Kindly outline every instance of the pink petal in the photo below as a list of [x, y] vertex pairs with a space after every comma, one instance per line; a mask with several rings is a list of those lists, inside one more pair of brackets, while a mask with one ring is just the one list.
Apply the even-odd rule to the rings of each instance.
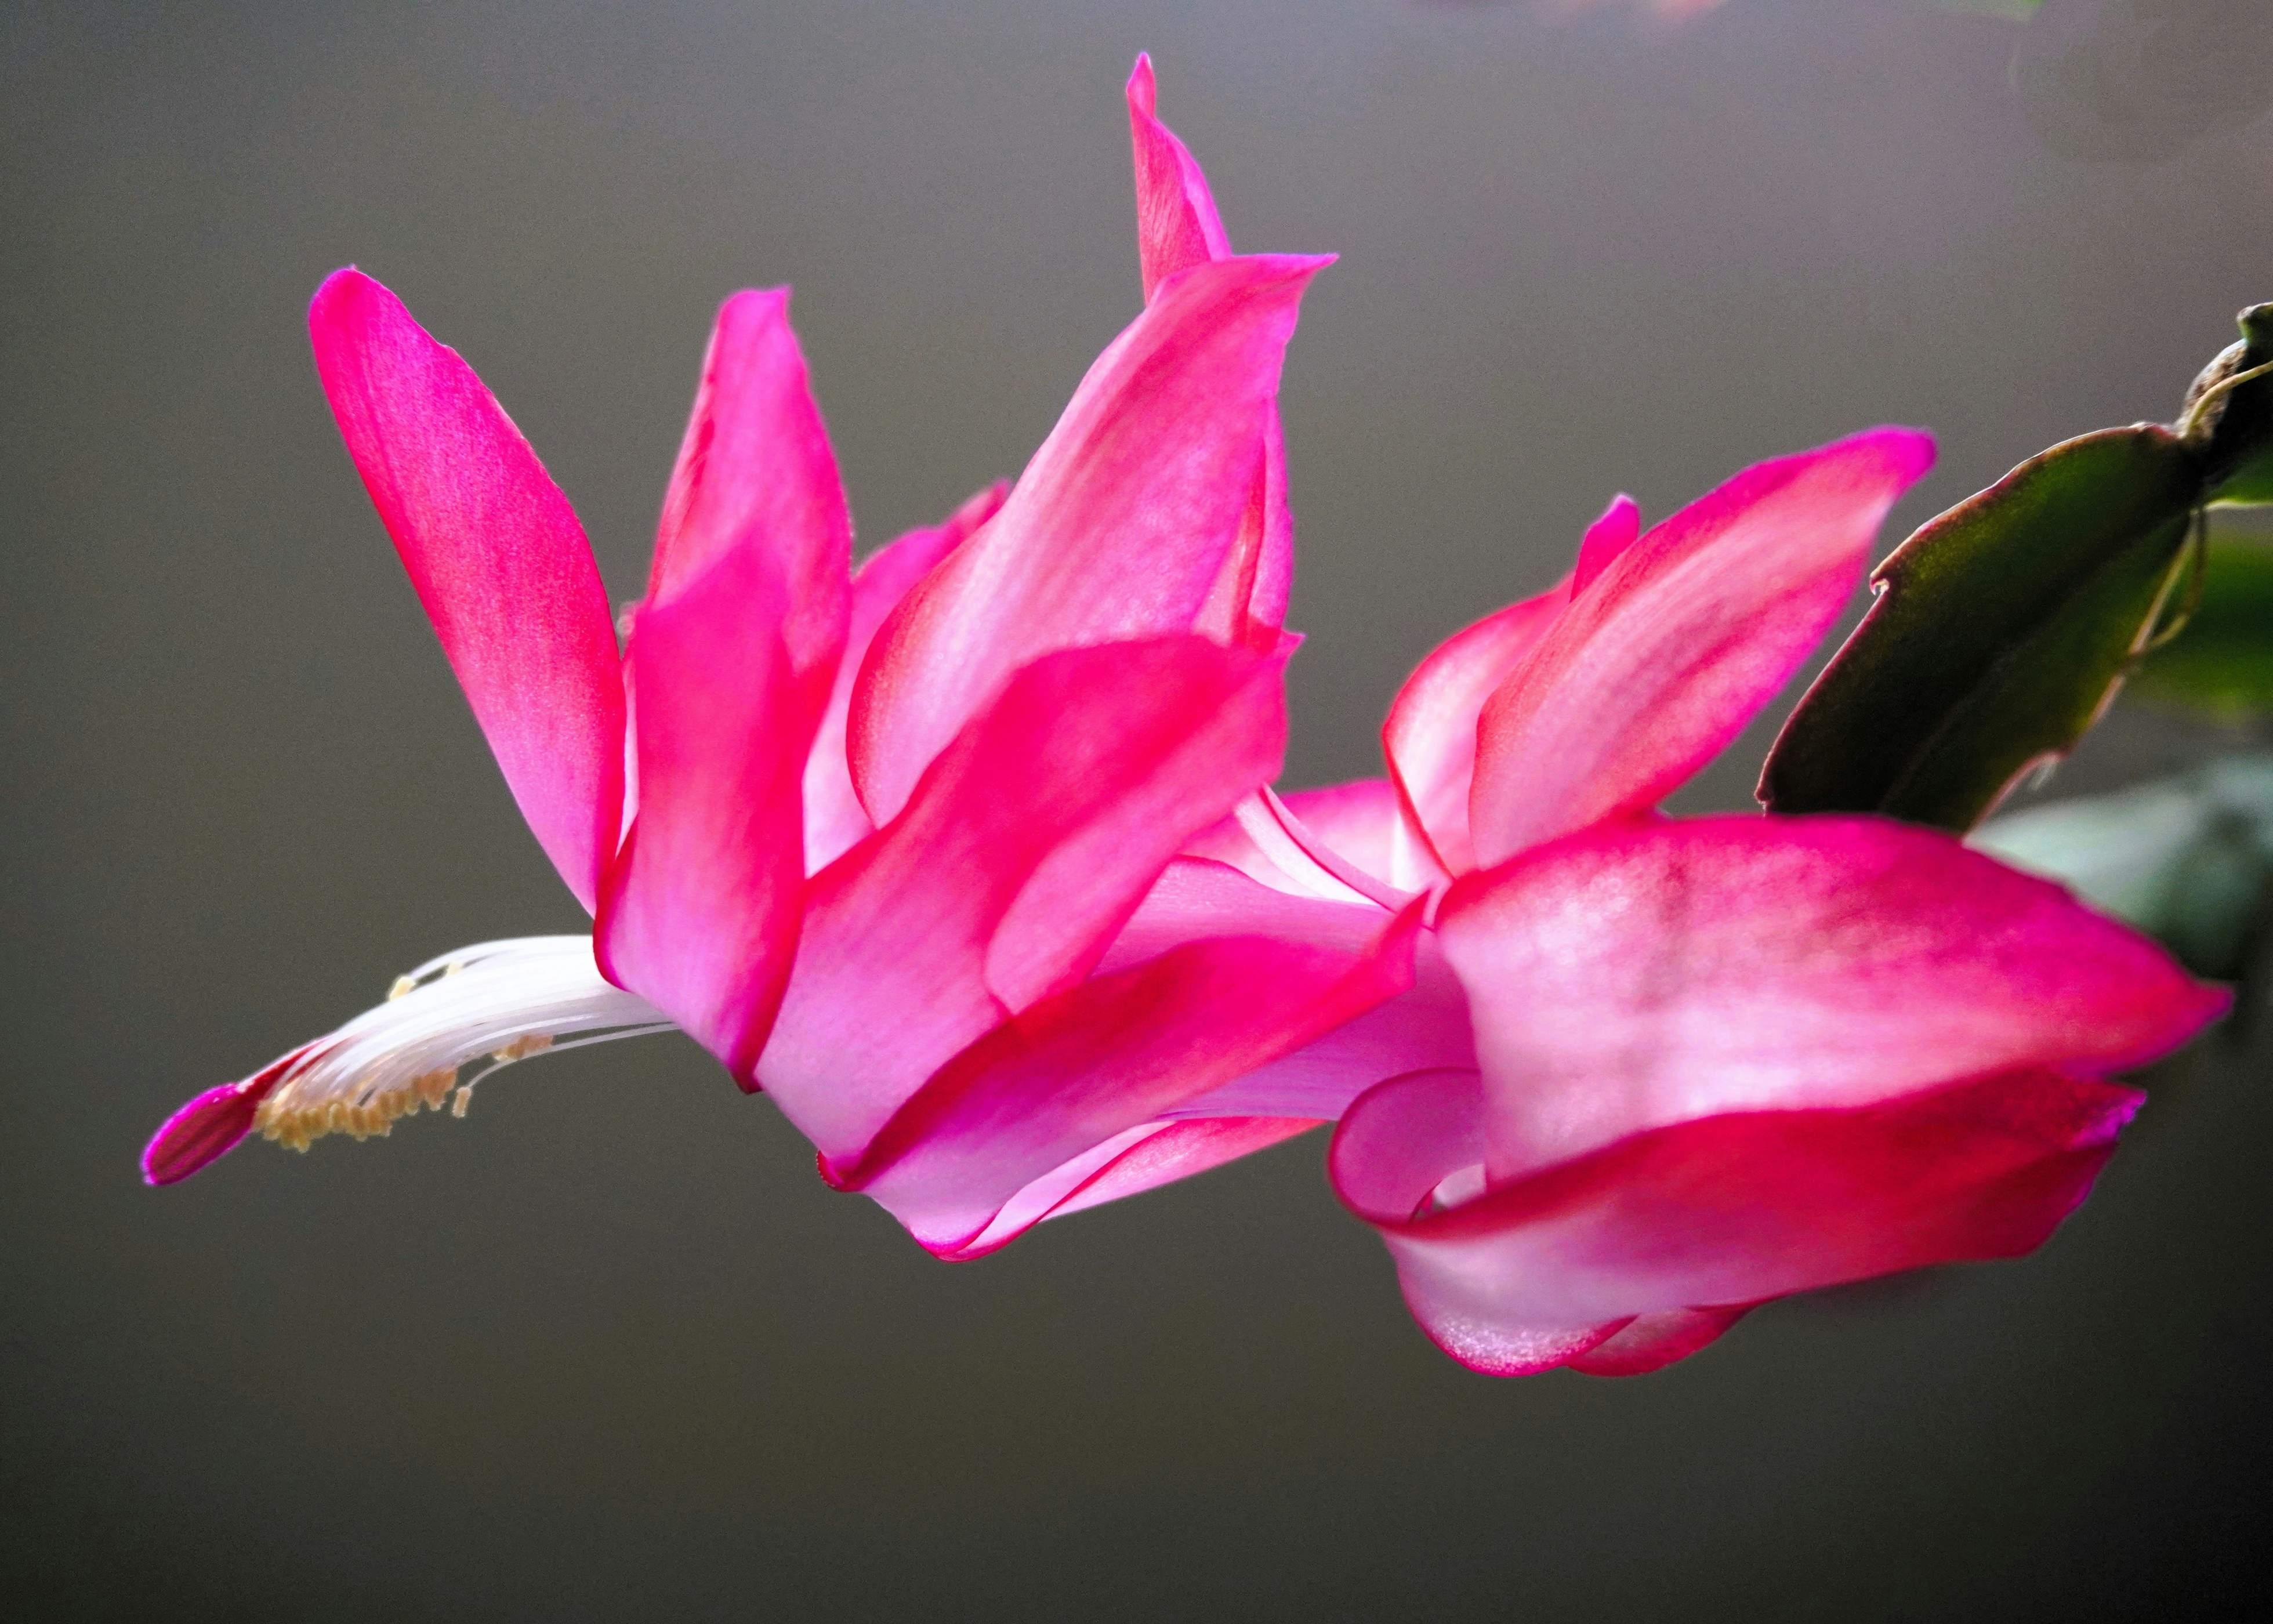
[[1639, 538], [1641, 532], [1639, 508], [1630, 496], [1620, 493], [1584, 534], [1571, 583], [1570, 592], [1574, 598], [1584, 591], [1613, 562]]
[[1274, 647], [1284, 623], [1292, 587], [1294, 526], [1287, 499], [1286, 456], [1282, 429], [1275, 401], [1265, 414], [1261, 459], [1235, 542], [1194, 623], [1194, 629], [1226, 643], [1243, 643], [1262, 652]]
[[1348, 892], [1337, 901], [1263, 882], [1226, 862], [1192, 855], [1188, 851], [1163, 868], [1100, 962], [1108, 970], [1127, 967], [1184, 944], [1211, 936], [1252, 935], [1271, 936], [1345, 952], [1357, 952], [1386, 923], [1389, 913]]
[[511, 421], [457, 353], [434, 342], [389, 290], [352, 267], [328, 277], [311, 303], [310, 327], [318, 372], [343, 439], [527, 823], [566, 883], [588, 910], [596, 904], [602, 869], [615, 848], [621, 811], [625, 710], [618, 651], [607, 597], [575, 515]]
[[778, 561], [753, 542], [734, 546], [637, 611], [629, 655], [637, 701], [638, 811], [603, 892], [593, 945], [603, 974], [669, 1013], [748, 1086], [788, 979], [798, 936], [804, 880], [800, 791], [811, 721], [799, 711], [803, 697], [784, 641]]
[[1201, 167], [1185, 145], [1155, 115], [1156, 85], [1149, 54], [1139, 54], [1126, 87], [1135, 166], [1138, 244], [1144, 297], [1149, 304], [1164, 280], [1195, 265], [1229, 258], [1233, 251]]
[[[1386, 1078], [1426, 1067], [1475, 1065], [1467, 996], [1438, 951], [1432, 933], [1423, 933], [1414, 948], [1413, 984], [1378, 1006], [1354, 1017], [1307, 1046], [1235, 1078], [1188, 1103], [1182, 1114], [1317, 1120], [1336, 1118], [1358, 1094]], [[1185, 943], [1213, 936], [1253, 934], [1347, 954], [1363, 951], [1390, 916], [1371, 904], [1335, 902], [1272, 888], [1219, 862], [1186, 858], [1168, 867], [1102, 961], [1106, 971], [1136, 964]]]
[[1393, 700], [1383, 730], [1384, 755], [1410, 821], [1441, 872], [1459, 875], [1473, 866], [1468, 805], [1477, 752], [1477, 723], [1486, 702], [1557, 620], [1569, 599], [1568, 580], [1538, 596], [1516, 603], [1456, 633], [1425, 658]]
[[1267, 415], [1264, 432], [1260, 554], [1248, 606], [1251, 638], [1259, 636], [1260, 629], [1284, 627], [1289, 607], [1294, 572], [1294, 522], [1289, 504], [1284, 437], [1278, 402], [1274, 400]]
[[1332, 901], [1371, 904], [1394, 913], [1420, 889], [1401, 890], [1339, 854], [1267, 786], [1242, 803], [1225, 823], [1196, 838], [1186, 852], [1226, 861], [1278, 888]]
[[1395, 788], [1387, 778], [1370, 778], [1289, 793], [1283, 799], [1287, 808], [1311, 834], [1344, 859], [1377, 879], [1407, 891], [1422, 888], [1409, 874], [1415, 855], [1407, 844]]
[[[1441, 1209], [1416, 1213], [1402, 1198], [1461, 1172], [1483, 1148], [1482, 1089], [1465, 1084], [1467, 1132], [1456, 1074], [1398, 1079], [1365, 1096], [1341, 1123], [1329, 1160], [1338, 1192], [1388, 1240], [1408, 1304], [1431, 1337], [1462, 1364], [1489, 1374], [1523, 1374], [1564, 1362], [1612, 1374], [1641, 1368], [1702, 1346], [1747, 1304], [1797, 1291], [1944, 1262], [2016, 1256], [2037, 1246], [2082, 1199], [2143, 1095], [2129, 1089], [2027, 1070], [1958, 1083], [1861, 1107], [1730, 1113], [1633, 1135]], [[1412, 1147], [1418, 1140], [1436, 1155], [1433, 1169]]]
[[1470, 998], [1482, 1071], [1493, 1101], [1490, 1160], [1495, 1178], [1529, 1170], [1648, 1128], [1735, 1109], [1865, 1104], [1963, 1076], [2042, 1066], [2101, 1074], [2142, 1064], [2182, 1042], [2225, 1007], [2225, 995], [2194, 981], [2153, 942], [2080, 905], [2059, 887], [2007, 868], [1939, 832], [1867, 817], [1737, 817], [1599, 825], [1457, 883], [1440, 904], [1437, 936]]
[[853, 791], [845, 755], [847, 714], [855, 680], [870, 643], [887, 615], [925, 574], [994, 515], [1009, 492], [1008, 481], [998, 481], [971, 496], [940, 525], [911, 530], [869, 556], [853, 577], [846, 645], [806, 768], [805, 790], [806, 868], [816, 873], [873, 831], [874, 826]]
[[806, 710], [817, 716], [845, 639], [851, 526], [837, 466], [790, 319], [788, 289], [737, 292], [721, 306], [705, 355], [694, 406], [663, 506], [649, 584], [649, 598], [664, 598], [694, 579], [731, 546], [751, 545], [772, 560], [788, 610], [780, 630], [799, 686], [813, 691]]
[[1182, 855], [1228, 865], [1266, 886], [1294, 895], [1348, 905], [1370, 905], [1375, 884], [1365, 881], [1362, 890], [1337, 877], [1336, 870], [1349, 868], [1347, 860], [1335, 860], [1330, 868], [1311, 853], [1321, 842], [1307, 833], [1308, 846], [1292, 832], [1301, 821], [1280, 802], [1275, 808], [1259, 793], [1242, 801], [1229, 816], [1192, 838]]
[[1052, 1204], [1042, 1215], [1054, 1219], [1150, 1191], [1230, 1163], [1325, 1124], [1318, 1119], [1273, 1117], [1212, 1117], [1164, 1119], [1139, 1142], [1119, 1150], [1096, 1171], [1087, 1173], [1074, 1192]]
[[1260, 458], [1261, 435], [1302, 291], [1324, 259], [1240, 258], [1193, 267], [1164, 284], [1156, 301], [1100, 357], [996, 517], [911, 592], [880, 630], [853, 693], [848, 737], [854, 783], [872, 816], [887, 822], [904, 805], [926, 766], [1016, 668], [1052, 650], [1187, 631], [1193, 627], [1239, 534]]
[[1190, 1177], [1266, 1148], [1324, 1124], [1307, 1119], [1256, 1118], [1159, 1118], [1118, 1134], [1021, 1188], [997, 1213], [978, 1237], [956, 1252], [940, 1254], [950, 1260], [965, 1260], [994, 1251], [1044, 1220], [1061, 1217]]
[[825, 1156], [849, 1161], [935, 1069], [1013, 1011], [1062, 990], [1096, 961], [1182, 843], [1276, 771], [1285, 730], [1279, 662], [1186, 635], [1061, 651], [1020, 670], [932, 766], [901, 815], [814, 881], [796, 975], [762, 1070], [766, 1088]]
[[[1144, 298], [1150, 304], [1161, 283], [1180, 271], [1232, 256], [1231, 245], [1200, 166], [1184, 144], [1155, 116], [1155, 80], [1149, 55], [1139, 54], [1127, 87], [1135, 165], [1138, 242]], [[1286, 619], [1293, 572], [1293, 521], [1287, 501], [1285, 447], [1275, 402], [1265, 423], [1263, 466], [1258, 470], [1237, 543], [1194, 628], [1225, 643], [1245, 642], [1265, 651]]]
[[[1060, 1167], [1382, 1002], [1407, 980], [1421, 910], [1417, 904], [1389, 924], [1366, 952], [1354, 956], [1259, 936], [1194, 942], [1130, 969], [1092, 977], [1001, 1026], [949, 1064], [893, 1116], [856, 1162], [837, 1171], [842, 1186], [863, 1190], [896, 1214], [922, 1244], [939, 1252], [964, 1253], [1021, 1190]], [[990, 1233], [990, 1246], [1012, 1237]]]
[[1932, 464], [1932, 440], [1917, 432], [1881, 428], [1801, 455], [1757, 465], [1659, 525], [1612, 560], [1493, 695], [1482, 710], [1469, 813], [1476, 864], [1489, 865], [1541, 841], [1602, 818], [1650, 808], [1727, 744], [1786, 683], [1858, 586], [1879, 526], [1894, 502]]
[[286, 1073], [314, 1045], [304, 1045], [281, 1056], [245, 1080], [212, 1087], [194, 1096], [167, 1118], [146, 1147], [141, 1158], [143, 1176], [149, 1185], [162, 1186], [184, 1180], [233, 1149], [251, 1130], [259, 1107]]
[[1570, 1360], [1569, 1367], [1590, 1375], [1617, 1377], [1650, 1373], [1695, 1353], [1719, 1338], [1755, 1305], [1750, 1304], [1729, 1307], [1683, 1308], [1639, 1316], [1605, 1341]]

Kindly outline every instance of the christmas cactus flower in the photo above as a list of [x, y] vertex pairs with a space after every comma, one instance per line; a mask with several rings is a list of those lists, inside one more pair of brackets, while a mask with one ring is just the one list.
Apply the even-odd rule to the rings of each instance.
[[2104, 1079], [2179, 1045], [2224, 1007], [2147, 939], [1939, 833], [1867, 816], [1664, 818], [1654, 808], [1774, 696], [1850, 597], [1884, 514], [1932, 460], [1923, 435], [1886, 428], [1752, 469], [1646, 533], [1624, 497], [1589, 530], [1564, 581], [1456, 635], [1425, 660], [1396, 699], [1384, 730], [1390, 777], [1264, 802], [1204, 838], [1151, 908], [1164, 928], [1258, 883], [1319, 935], [1335, 914], [1387, 921], [1428, 898], [1413, 989], [1318, 1042], [1187, 1108], [1339, 1119], [1329, 1166], [1339, 1198], [1386, 1239], [1414, 1314], [1444, 1350], [1479, 1372], [1637, 1373], [1693, 1352], [1766, 1298], [1905, 1268], [2029, 1251], [2079, 1202], [2142, 1096]]
[[1149, 64], [1129, 92], [1136, 135], [1145, 309], [1099, 358], [1012, 491], [986, 492], [942, 525], [899, 538], [848, 577], [851, 524], [782, 292], [739, 294], [722, 310], [664, 508], [650, 582], [620, 656], [595, 565], [568, 505], [473, 372], [373, 280], [349, 270], [326, 282], [311, 313], [319, 373], [346, 440], [532, 831], [595, 921], [591, 936], [497, 941], [446, 956], [402, 979], [388, 1003], [177, 1111], [145, 1152], [152, 1183], [184, 1178], [255, 1129], [295, 1147], [336, 1130], [365, 1136], [450, 1094], [468, 1063], [506, 1064], [555, 1044], [682, 1026], [806, 1132], [833, 1182], [872, 1193], [945, 1255], [989, 1250], [1042, 1216], [1138, 1188], [1136, 1139], [1099, 1116], [1098, 1095], [1177, 1101], [1284, 1054], [1398, 991], [1409, 975], [1410, 922], [1324, 944], [1276, 937], [1242, 920], [1099, 966], [1176, 851], [1275, 776], [1283, 748], [1284, 605], [1292, 551], [1274, 392], [1302, 291], [1324, 259], [1232, 254], [1189, 154], [1150, 118]]

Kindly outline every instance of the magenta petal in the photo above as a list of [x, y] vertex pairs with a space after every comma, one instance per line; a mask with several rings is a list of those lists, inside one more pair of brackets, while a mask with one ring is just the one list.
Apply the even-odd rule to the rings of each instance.
[[1194, 623], [1193, 628], [1222, 643], [1242, 643], [1264, 652], [1275, 646], [1287, 613], [1293, 577], [1294, 526], [1287, 494], [1286, 457], [1282, 428], [1275, 402], [1265, 416], [1261, 455], [1237, 538]]
[[1469, 996], [1491, 1105], [1490, 1159], [1495, 1177], [1527, 1170], [1646, 1129], [1732, 1109], [1863, 1104], [1969, 1075], [2042, 1066], [2098, 1075], [2144, 1063], [2181, 1043], [2224, 1007], [2224, 995], [2194, 981], [2153, 942], [2082, 906], [2059, 887], [2007, 868], [1939, 832], [1868, 817], [1735, 817], [1598, 825], [1456, 883], [1439, 906], [1437, 936]]
[[1038, 1223], [1147, 1192], [1215, 1169], [1324, 1124], [1307, 1118], [1159, 1118], [1111, 1138], [1020, 1188], [974, 1239], [956, 1249], [934, 1253], [950, 1261], [968, 1260], [997, 1250]]
[[[1164, 281], [1195, 266], [1230, 258], [1233, 251], [1203, 171], [1190, 151], [1155, 114], [1156, 86], [1150, 56], [1140, 53], [1127, 86], [1135, 167], [1138, 244], [1144, 298], [1149, 304]], [[1242, 642], [1265, 651], [1286, 619], [1293, 574], [1293, 520], [1288, 504], [1283, 433], [1274, 402], [1264, 425], [1263, 456], [1237, 540], [1194, 628], [1227, 643]]]
[[1570, 598], [1568, 580], [1536, 597], [1516, 603], [1454, 634], [1423, 659], [1393, 700], [1383, 732], [1384, 752], [1410, 821], [1444, 873], [1458, 875], [1474, 863], [1469, 830], [1469, 801], [1476, 759], [1479, 716], [1493, 693], [1555, 624]]
[[[1195, 266], [1230, 258], [1233, 251], [1203, 171], [1193, 154], [1155, 114], [1156, 86], [1150, 56], [1140, 53], [1127, 86], [1135, 166], [1138, 243], [1144, 293], [1148, 304], [1166, 280]], [[1236, 543], [1194, 628], [1227, 643], [1243, 642], [1264, 651], [1273, 646], [1272, 634], [1284, 625], [1293, 580], [1293, 522], [1288, 502], [1283, 433], [1274, 402], [1265, 419], [1263, 456]]]
[[603, 894], [593, 944], [603, 974], [667, 1012], [748, 1086], [782, 996], [797, 943], [804, 876], [800, 797], [809, 723], [783, 637], [777, 564], [757, 545], [738, 545], [637, 612], [631, 647], [640, 807]]
[[1162, 281], [1193, 266], [1230, 257], [1232, 248], [1203, 170], [1190, 151], [1155, 114], [1156, 84], [1149, 54], [1139, 54], [1126, 87], [1135, 168], [1138, 246], [1144, 297], [1149, 304]]
[[1570, 588], [1572, 597], [1583, 592], [1613, 562], [1639, 538], [1641, 532], [1639, 508], [1631, 496], [1622, 493], [1616, 497], [1583, 536]]
[[1394, 786], [1386, 778], [1372, 778], [1288, 793], [1283, 802], [1312, 835], [1339, 855], [1376, 878], [1409, 891], [1445, 876], [1437, 873], [1413, 874], [1415, 853], [1408, 845]]
[[893, 1212], [926, 1247], [950, 1253], [965, 1250], [1024, 1187], [1057, 1168], [1382, 1002], [1407, 981], [1421, 913], [1417, 905], [1389, 924], [1369, 951], [1358, 957], [1260, 936], [1195, 942], [1130, 969], [1096, 976], [1006, 1022], [950, 1063], [890, 1119], [855, 1164], [838, 1172], [843, 1185], [865, 1191]]
[[1191, 630], [1237, 540], [1253, 492], [1264, 429], [1304, 287], [1326, 259], [1257, 256], [1197, 266], [1169, 280], [1153, 304], [1100, 356], [998, 515], [911, 591], [879, 632], [854, 691], [848, 735], [852, 776], [863, 803], [880, 823], [897, 814], [926, 765], [1016, 668], [1052, 650]]
[[1074, 1191], [1050, 1204], [1042, 1215], [1054, 1219], [1138, 1194], [1221, 1167], [1325, 1124], [1323, 1120], [1296, 1117], [1186, 1117], [1164, 1120], [1136, 1143], [1118, 1149], [1095, 1171], [1087, 1171]]
[[1266, 417], [1264, 442], [1263, 487], [1258, 517], [1262, 530], [1257, 570], [1248, 605], [1250, 639], [1259, 641], [1260, 629], [1284, 627], [1288, 611], [1294, 575], [1294, 522], [1289, 503], [1283, 429], [1278, 403], [1274, 401]]
[[[1429, 1067], [1474, 1067], [1475, 1058], [1467, 996], [1437, 949], [1433, 932], [1424, 932], [1416, 943], [1411, 986], [1302, 1048], [1237, 1077], [1190, 1102], [1184, 1114], [1331, 1121], [1362, 1092], [1386, 1078]], [[1219, 862], [1184, 858], [1164, 871], [1103, 962], [1107, 970], [1139, 963], [1183, 943], [1214, 936], [1253, 934], [1347, 953], [1361, 952], [1389, 916], [1370, 904], [1335, 902], [1274, 888]]]
[[1912, 430], [1879, 429], [1806, 453], [1753, 466], [1619, 552], [1493, 695], [1482, 711], [1469, 811], [1475, 863], [1489, 866], [1533, 844], [1603, 817], [1650, 808], [1716, 753], [1782, 688], [1859, 586], [1872, 545], [1888, 508], [1932, 464], [1932, 440]]
[[529, 826], [571, 890], [588, 910], [594, 907], [621, 820], [625, 706], [612, 618], [596, 566], [574, 514], [512, 422], [457, 353], [436, 342], [386, 288], [351, 267], [332, 274], [314, 296], [308, 320], [319, 375], [345, 443]]
[[1285, 730], [1280, 662], [1188, 635], [1065, 650], [1024, 666], [929, 769], [902, 814], [814, 880], [797, 970], [763, 1072], [766, 1088], [827, 1157], [850, 1159], [934, 1070], [1013, 1011], [1063, 989], [1090, 969], [1182, 842], [1276, 772]]
[[[1338, 1192], [1388, 1240], [1409, 1306], [1438, 1344], [1472, 1369], [1512, 1375], [1566, 1362], [1610, 1373], [1679, 1357], [1717, 1335], [1737, 1311], [1721, 1307], [1943, 1262], [2017, 1256], [2037, 1246], [2082, 1199], [2143, 1095], [2129, 1089], [2030, 1070], [1951, 1085], [1860, 1108], [1737, 1112], [1648, 1131], [1419, 1215], [1380, 1197], [1400, 1197], [1434, 1173], [1456, 1184], [1482, 1138], [1444, 1126], [1458, 1107], [1427, 1079], [1400, 1079], [1365, 1096], [1343, 1121], [1329, 1158]], [[1442, 1159], [1434, 1169], [1418, 1164], [1411, 1141], [1426, 1140]]]
[[814, 690], [808, 709], [817, 714], [845, 638], [851, 525], [836, 460], [790, 319], [788, 289], [737, 292], [720, 308], [708, 347], [691, 416], [665, 496], [653, 560], [649, 596], [660, 600], [698, 576], [731, 547], [750, 545], [771, 560], [787, 609], [780, 630], [800, 687]]
[[855, 680], [871, 642], [885, 618], [919, 580], [999, 510], [1009, 490], [1008, 481], [998, 481], [974, 494], [939, 525], [908, 531], [868, 557], [854, 575], [845, 648], [807, 765], [805, 785], [806, 868], [814, 874], [872, 831], [874, 827], [853, 790], [845, 754], [847, 715]]
[[1124, 968], [1189, 942], [1211, 936], [1263, 936], [1354, 953], [1377, 933], [1390, 915], [1379, 907], [1347, 893], [1343, 900], [1329, 900], [1262, 880], [1223, 861], [1189, 854], [1189, 851], [1162, 869], [1100, 963], [1106, 969]]
[[1182, 856], [1228, 865], [1264, 885], [1294, 895], [1347, 905], [1400, 906], [1406, 897], [1390, 893], [1384, 883], [1338, 853], [1314, 832], [1286, 804], [1266, 791], [1243, 801], [1227, 819], [1195, 836], [1184, 849]]

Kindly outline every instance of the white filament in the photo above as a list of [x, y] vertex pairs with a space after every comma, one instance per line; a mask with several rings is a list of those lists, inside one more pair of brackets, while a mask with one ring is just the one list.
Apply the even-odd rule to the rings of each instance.
[[[588, 935], [519, 938], [481, 944], [435, 959], [396, 981], [387, 1000], [306, 1048], [259, 1107], [255, 1121], [266, 1137], [299, 1149], [325, 1134], [342, 1131], [359, 1139], [388, 1132], [394, 1118], [424, 1107], [438, 1110], [454, 1087], [454, 1115], [462, 1115], [473, 1084], [501, 1066], [544, 1050], [670, 1030], [674, 1024], [643, 999], [612, 985], [598, 972]], [[493, 1064], [462, 1084], [461, 1068], [486, 1056]], [[583, 1033], [575, 1045], [558, 1041]]]

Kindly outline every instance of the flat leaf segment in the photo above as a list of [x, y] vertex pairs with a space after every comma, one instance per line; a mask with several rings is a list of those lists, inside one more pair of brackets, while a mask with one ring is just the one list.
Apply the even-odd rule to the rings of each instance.
[[1773, 812], [1873, 812], [1957, 831], [1971, 828], [2030, 767], [2065, 753], [2103, 711], [2148, 646], [2187, 553], [2187, 539], [2206, 502], [2250, 499], [2273, 453], [2273, 377], [2257, 372], [2273, 354], [2273, 305], [2242, 312], [2243, 337], [2197, 379], [2176, 426], [2145, 424], [2089, 433], [2051, 448], [1918, 530], [1872, 575], [1879, 600], [1797, 708], [1768, 757], [1758, 793]]

